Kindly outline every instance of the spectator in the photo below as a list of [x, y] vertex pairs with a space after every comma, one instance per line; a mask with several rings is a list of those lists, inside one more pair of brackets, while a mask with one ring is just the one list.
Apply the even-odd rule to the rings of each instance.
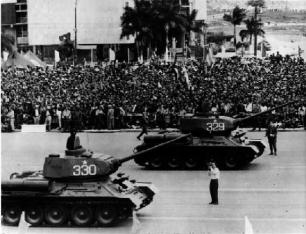
[[34, 124], [39, 124], [40, 120], [40, 116], [39, 105], [36, 104], [34, 110], [34, 115], [33, 120], [34, 118]]
[[112, 105], [108, 105], [107, 120], [107, 128], [110, 130], [114, 129], [114, 120], [115, 122], [114, 115], [114, 110]]
[[63, 131], [65, 132], [69, 131], [70, 127], [71, 113], [69, 109], [68, 110], [68, 106], [65, 106], [65, 108], [62, 113], [63, 127]]
[[[94, 67], [62, 65], [53, 70], [32, 69], [20, 70], [10, 69], [2, 71], [1, 94], [2, 105], [15, 105], [15, 114], [24, 118], [16, 118], [16, 127], [24, 122], [28, 123], [36, 121], [35, 109], [31, 110], [33, 103], [39, 104], [39, 123], [43, 124], [46, 120], [46, 106], [53, 106], [58, 104], [74, 108], [78, 107], [80, 114], [80, 127], [89, 128], [96, 127], [94, 122], [95, 116], [94, 106], [103, 105], [105, 127], [120, 128], [128, 125], [128, 120], [132, 118], [130, 125], [135, 125], [135, 117], [146, 105], [151, 116], [155, 116], [155, 121], [150, 120], [150, 124], [163, 128], [176, 125], [178, 115], [183, 106], [187, 114], [194, 114], [197, 106], [204, 101], [209, 104], [208, 112], [215, 106], [220, 114], [231, 116], [247, 111], [251, 114], [257, 111], [250, 104], [264, 103], [268, 108], [293, 100], [299, 101], [305, 99], [305, 86], [306, 68], [304, 60], [287, 57], [283, 57], [279, 54], [263, 60], [255, 58], [248, 59], [247, 64], [238, 57], [217, 60], [213, 66], [209, 67], [204, 76], [203, 65], [200, 61], [187, 61], [182, 72], [180, 65], [161, 65], [158, 61], [154, 61], [147, 65], [131, 65], [115, 63], [117, 67], [105, 64]], [[301, 112], [297, 104], [291, 107], [275, 111], [275, 116], [287, 124], [294, 125], [303, 124]], [[62, 126], [67, 131], [71, 117], [71, 113], [64, 114], [64, 109], [62, 115], [63, 119]], [[105, 103], [113, 104], [114, 122], [110, 121], [108, 109]], [[125, 118], [121, 106], [129, 118]], [[31, 122], [27, 119], [30, 114]], [[54, 118], [59, 114], [54, 113]], [[200, 112], [198, 107], [196, 112]]]
[[7, 116], [9, 119], [9, 123], [10, 129], [11, 131], [15, 131], [15, 116], [14, 107], [12, 106], [10, 106], [8, 111]]
[[48, 106], [46, 111], [45, 113], [46, 115], [45, 122], [47, 130], [48, 131], [52, 130], [51, 129], [52, 117], [52, 113], [51, 108], [52, 107]]

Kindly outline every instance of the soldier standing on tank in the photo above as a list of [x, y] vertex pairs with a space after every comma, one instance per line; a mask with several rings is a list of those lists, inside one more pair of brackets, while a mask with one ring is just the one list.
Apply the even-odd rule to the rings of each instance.
[[76, 129], [72, 128], [70, 131], [70, 135], [67, 140], [66, 145], [67, 150], [74, 150], [82, 148], [82, 146], [81, 146], [79, 137], [76, 135], [77, 133]]
[[270, 149], [270, 155], [273, 155], [273, 153], [276, 157], [277, 153], [277, 149], [276, 145], [277, 141], [277, 127], [275, 123], [274, 124], [272, 120], [271, 122], [270, 120], [269, 125], [266, 131], [266, 136], [268, 139], [268, 141]]
[[214, 162], [210, 162], [208, 166], [208, 174], [210, 178], [210, 185], [209, 190], [210, 188], [211, 202], [208, 204], [217, 205], [218, 205], [218, 193], [219, 181], [218, 183], [220, 176], [220, 172], [215, 163]]

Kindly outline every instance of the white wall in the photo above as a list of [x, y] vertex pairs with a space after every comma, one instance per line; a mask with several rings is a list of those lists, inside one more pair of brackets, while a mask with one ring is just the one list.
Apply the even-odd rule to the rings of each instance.
[[199, 20], [207, 20], [207, 0], [193, 0], [193, 9], [194, 9], [198, 10], [197, 17], [196, 19]]
[[[123, 8], [128, 0], [77, 0], [77, 40], [78, 44], [101, 44], [124, 43], [133, 43], [133, 37], [129, 41], [125, 39], [120, 40], [121, 27], [120, 26], [120, 18], [123, 12]], [[76, 0], [28, 0], [28, 37], [30, 45], [46, 45], [59, 44], [59, 36], [70, 31], [71, 35], [71, 39], [74, 40], [74, 25], [75, 19], [74, 8]]]

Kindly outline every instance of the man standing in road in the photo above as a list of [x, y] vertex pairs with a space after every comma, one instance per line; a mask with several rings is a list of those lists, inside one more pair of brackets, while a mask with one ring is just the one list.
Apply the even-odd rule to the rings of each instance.
[[215, 163], [214, 162], [210, 162], [208, 166], [208, 174], [210, 178], [210, 189], [211, 199], [212, 201], [208, 204], [218, 205], [218, 188], [219, 184], [218, 181], [220, 177], [220, 172], [218, 168], [217, 168]]
[[144, 134], [148, 135], [146, 134], [148, 134], [147, 128], [148, 122], [148, 116], [147, 109], [146, 106], [142, 115], [141, 126], [142, 126], [142, 130], [141, 132], [137, 137], [138, 140], [141, 140], [141, 136]]
[[276, 143], [277, 141], [277, 127], [275, 123], [272, 122], [274, 121], [270, 121], [266, 132], [266, 136], [268, 139], [268, 141], [270, 149], [270, 155], [273, 155], [273, 153], [276, 157], [277, 153]]

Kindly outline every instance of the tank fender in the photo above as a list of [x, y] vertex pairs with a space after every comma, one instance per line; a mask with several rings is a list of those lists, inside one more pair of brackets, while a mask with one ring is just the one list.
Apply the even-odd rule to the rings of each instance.
[[2, 181], [1, 186], [2, 191], [49, 191], [49, 181], [45, 179], [42, 178], [38, 180], [22, 179], [15, 179], [4, 181]]

